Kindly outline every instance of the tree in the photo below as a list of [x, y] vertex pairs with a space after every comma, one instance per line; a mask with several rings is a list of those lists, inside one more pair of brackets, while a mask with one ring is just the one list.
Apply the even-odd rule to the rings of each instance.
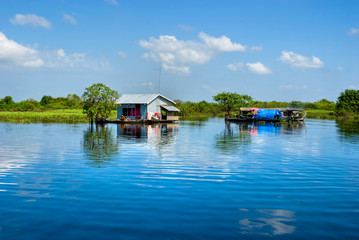
[[347, 89], [343, 92], [341, 92], [341, 93], [337, 100], [336, 105], [337, 110], [342, 111], [344, 111], [352, 113], [359, 113], [359, 90]]
[[68, 94], [66, 100], [67, 98], [66, 103], [67, 107], [72, 108], [79, 108], [81, 105], [82, 100], [81, 99], [78, 95], [74, 94]]
[[213, 99], [219, 103], [222, 107], [223, 110], [227, 112], [227, 115], [230, 115], [231, 111], [247, 106], [252, 100], [252, 97], [251, 97], [247, 95], [242, 95], [235, 93], [226, 92], [222, 92], [213, 97]]
[[49, 104], [53, 101], [53, 98], [51, 96], [45, 95], [44, 95], [41, 100], [40, 103], [42, 106], [45, 106]]
[[0, 100], [0, 104], [4, 104], [9, 105], [14, 103], [14, 101], [13, 101], [11, 96], [8, 96], [4, 97], [4, 98]]
[[83, 111], [88, 117], [90, 122], [93, 123], [94, 118], [96, 123], [109, 117], [111, 112], [115, 107], [115, 100], [120, 97], [117, 91], [111, 89], [107, 86], [101, 83], [97, 83], [85, 89], [85, 91], [82, 96], [83, 100]]

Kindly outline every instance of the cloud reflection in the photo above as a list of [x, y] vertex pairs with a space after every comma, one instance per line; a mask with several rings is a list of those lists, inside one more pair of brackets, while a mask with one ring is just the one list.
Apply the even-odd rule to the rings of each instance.
[[289, 224], [296, 221], [295, 217], [294, 219], [295, 212], [283, 209], [257, 209], [255, 213], [260, 215], [255, 218], [245, 218], [239, 221], [239, 224], [242, 225], [241, 230], [243, 230], [262, 235], [268, 235], [270, 236], [286, 234], [291, 234], [295, 231], [296, 227]]

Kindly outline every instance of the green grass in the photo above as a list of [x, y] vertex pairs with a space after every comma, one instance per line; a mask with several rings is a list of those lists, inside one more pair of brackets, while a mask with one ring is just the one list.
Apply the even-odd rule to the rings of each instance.
[[[87, 116], [83, 113], [82, 109], [61, 109], [59, 110], [53, 110], [38, 112], [33, 111], [21, 112], [12, 112], [8, 111], [0, 112], [0, 122], [24, 123], [84, 123], [88, 122]], [[116, 119], [116, 111], [112, 111], [110, 119]]]
[[82, 113], [82, 109], [62, 109], [60, 110], [54, 110], [39, 112], [30, 111], [24, 112], [9, 112], [11, 111], [0, 112], [0, 122], [26, 123], [84, 123], [88, 121], [86, 115]]
[[307, 113], [306, 118], [313, 119], [328, 119], [332, 120], [335, 119], [335, 112], [330, 110], [308, 110], [306, 111]]
[[[0, 122], [24, 123], [84, 123], [88, 122], [87, 116], [83, 113], [82, 109], [61, 109], [59, 110], [53, 110], [37, 112], [33, 111], [21, 112], [14, 112], [8, 111], [0, 112]], [[110, 119], [116, 119], [116, 111], [112, 111]]]

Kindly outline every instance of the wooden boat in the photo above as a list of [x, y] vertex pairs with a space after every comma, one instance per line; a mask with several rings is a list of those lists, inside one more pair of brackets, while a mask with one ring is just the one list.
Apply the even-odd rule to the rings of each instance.
[[[231, 122], [269, 122], [292, 121], [304, 121], [304, 120], [306, 116], [306, 112], [301, 109], [297, 108], [275, 108], [277, 109], [271, 108], [262, 109], [256, 108], [241, 108], [240, 110], [240, 114], [235, 118], [227, 118], [224, 120]], [[259, 116], [261, 111], [267, 111], [265, 110], [269, 110], [269, 115], [265, 115]]]

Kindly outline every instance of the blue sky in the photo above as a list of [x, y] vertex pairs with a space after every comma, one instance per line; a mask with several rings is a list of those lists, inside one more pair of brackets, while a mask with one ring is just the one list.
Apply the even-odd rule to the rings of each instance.
[[62, 0], [43, 1], [19, 0], [0, 0], [0, 99], [10, 94], [16, 102], [30, 98], [40, 100], [43, 95], [50, 95], [54, 97], [65, 96], [70, 93], [82, 95], [84, 89], [94, 83], [101, 82], [122, 93], [158, 93], [159, 71], [154, 69], [161, 68], [161, 93], [173, 99], [196, 101], [213, 101], [212, 96], [223, 91], [247, 94], [260, 101], [316, 101], [324, 98], [335, 101], [341, 92], [347, 89], [359, 89], [359, 1], [303, 0], [225, 0], [221, 1], [199, 0], [130, 0], [94, 0], [90, 1]]

